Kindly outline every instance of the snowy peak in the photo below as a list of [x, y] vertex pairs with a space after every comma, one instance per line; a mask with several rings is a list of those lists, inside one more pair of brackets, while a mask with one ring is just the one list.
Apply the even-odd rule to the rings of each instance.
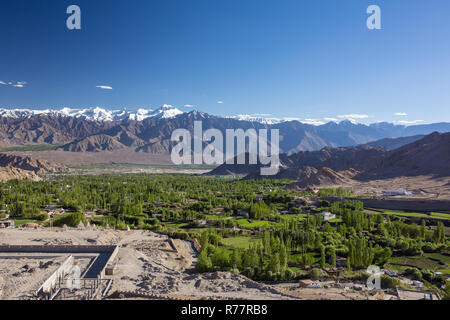
[[265, 115], [258, 115], [238, 114], [240, 115], [232, 116], [228, 116], [225, 118], [236, 119], [234, 120], [245, 121], [256, 122], [269, 125], [273, 124], [277, 124], [283, 122], [283, 120], [282, 119], [274, 118], [268, 118], [263, 116]]
[[150, 117], [155, 118], [159, 118], [163, 119], [174, 118], [179, 115], [185, 113], [180, 110], [170, 105], [164, 105], [163, 107], [155, 111]]
[[140, 109], [133, 111], [125, 109], [119, 110], [109, 110], [98, 107], [80, 109], [64, 108], [57, 110], [52, 110], [48, 109], [44, 110], [20, 109], [0, 109], [0, 116], [12, 118], [29, 118], [38, 115], [43, 115], [58, 116], [79, 118], [85, 120], [106, 122], [111, 121], [132, 120], [141, 121], [150, 118], [170, 119], [184, 113], [184, 112], [170, 105], [165, 105], [155, 111], [151, 109]]

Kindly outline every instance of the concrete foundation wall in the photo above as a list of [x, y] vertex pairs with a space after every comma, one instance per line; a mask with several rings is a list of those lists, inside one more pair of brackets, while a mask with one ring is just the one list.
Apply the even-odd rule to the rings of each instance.
[[89, 245], [85, 246], [77, 245], [72, 246], [68, 245], [44, 246], [34, 246], [30, 245], [14, 246], [7, 245], [5, 246], [0, 246], [0, 252], [28, 253], [69, 253], [67, 254], [76, 253], [112, 253], [116, 250], [117, 246], [101, 246]]
[[73, 256], [69, 256], [63, 263], [44, 283], [41, 287], [37, 292], [38, 295], [41, 291], [42, 292], [46, 294], [50, 293], [56, 286], [58, 282], [62, 279], [64, 279], [65, 275], [72, 271], [73, 264], [74, 260]]

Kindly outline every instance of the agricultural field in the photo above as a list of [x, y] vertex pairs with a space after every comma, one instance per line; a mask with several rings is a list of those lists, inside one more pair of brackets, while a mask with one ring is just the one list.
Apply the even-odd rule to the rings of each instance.
[[410, 267], [414, 267], [420, 269], [425, 269], [432, 270], [438, 272], [450, 269], [450, 256], [445, 255], [438, 253], [426, 253], [420, 256], [393, 257], [389, 260], [389, 264], [391, 264], [397, 267], [403, 267], [403, 269]]
[[366, 212], [372, 213], [376, 212], [376, 213], [380, 212], [385, 215], [392, 215], [401, 217], [412, 218], [434, 219], [442, 220], [446, 220], [450, 221], [450, 214], [444, 213], [434, 212], [430, 212], [429, 214], [413, 212], [409, 212], [397, 210], [388, 210], [378, 209], [376, 210], [370, 209]]

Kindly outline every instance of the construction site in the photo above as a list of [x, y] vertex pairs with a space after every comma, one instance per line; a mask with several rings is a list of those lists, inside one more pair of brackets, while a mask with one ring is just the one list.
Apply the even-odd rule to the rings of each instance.
[[194, 269], [198, 253], [193, 242], [168, 238], [167, 236], [147, 231], [119, 231], [102, 229], [82, 230], [64, 228], [44, 229], [17, 228], [0, 230], [0, 300], [82, 300], [127, 299], [201, 300], [210, 299], [294, 299], [292, 295], [283, 292], [277, 288], [253, 281], [243, 276], [222, 272], [203, 274], [195, 274]]
[[[111, 285], [113, 279], [104, 277], [108, 274], [112, 275], [116, 265], [114, 261], [118, 252], [118, 246], [97, 246], [61, 245], [57, 246], [27, 245], [0, 246], [0, 260], [7, 274], [2, 277], [7, 279], [18, 278], [30, 283], [29, 278], [40, 279], [48, 277], [35, 293], [31, 287], [29, 292], [15, 292], [14, 287], [6, 285], [6, 294], [11, 298], [35, 298], [47, 300], [60, 299], [75, 299], [88, 300], [95, 299], [100, 293], [104, 296]], [[25, 297], [19, 297], [24, 294], [28, 295]]]

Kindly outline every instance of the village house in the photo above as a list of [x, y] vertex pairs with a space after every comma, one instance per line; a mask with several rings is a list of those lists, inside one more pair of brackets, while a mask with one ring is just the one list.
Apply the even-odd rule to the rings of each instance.
[[381, 195], [384, 197], [401, 196], [409, 196], [413, 194], [409, 192], [402, 188], [401, 188], [397, 190], [391, 190], [386, 192]]
[[417, 288], [418, 289], [422, 289], [424, 285], [423, 282], [419, 281], [413, 281], [413, 286]]
[[336, 268], [325, 268], [323, 269], [326, 273], [327, 271], [328, 276], [335, 277], [341, 277], [343, 275], [343, 271]]
[[322, 212], [322, 220], [325, 221], [329, 221], [335, 219], [336, 219], [336, 215], [329, 212]]

